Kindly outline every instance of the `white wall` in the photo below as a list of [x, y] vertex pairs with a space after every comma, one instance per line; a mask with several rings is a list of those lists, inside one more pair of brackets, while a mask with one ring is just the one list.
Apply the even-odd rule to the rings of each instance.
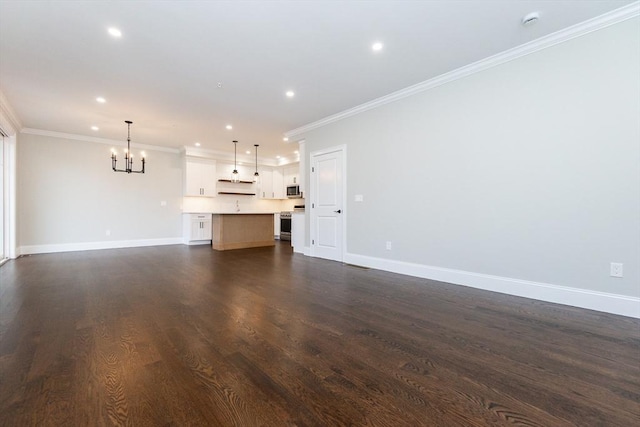
[[[306, 140], [306, 164], [310, 164], [310, 152], [343, 144], [347, 145], [347, 253], [361, 259], [388, 260], [472, 273], [479, 277], [513, 278], [518, 280], [634, 297], [640, 296], [640, 77], [640, 19], [634, 18], [475, 74], [299, 135]], [[609, 262], [624, 262], [624, 278], [609, 278]], [[364, 194], [363, 203], [354, 203], [355, 194]], [[393, 241], [393, 251], [385, 251], [385, 241]]]
[[[146, 150], [148, 161], [145, 174], [116, 173], [111, 170], [110, 146], [96, 143], [22, 133], [18, 135], [17, 169], [18, 173], [18, 241], [23, 253], [44, 252], [56, 250], [92, 247], [89, 243], [103, 242], [95, 247], [120, 246], [117, 242], [168, 243], [181, 240], [182, 167], [180, 154]], [[166, 207], [161, 207], [161, 201], [167, 201]], [[106, 229], [111, 231], [110, 236], [106, 236]]]

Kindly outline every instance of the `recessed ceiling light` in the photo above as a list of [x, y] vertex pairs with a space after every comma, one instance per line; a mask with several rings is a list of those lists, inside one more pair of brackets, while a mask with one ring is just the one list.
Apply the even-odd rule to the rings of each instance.
[[295, 152], [294, 150], [294, 154], [298, 155], [299, 153], [300, 152], [296, 150]]
[[289, 140], [286, 136], [285, 138], [284, 136], [283, 141], [287, 142]]
[[114, 27], [112, 27], [108, 29], [108, 33], [112, 36], [116, 38], [120, 38], [122, 35], [121, 31], [118, 29]]
[[96, 126], [91, 126], [91, 128], [93, 131], [97, 131], [100, 129]]
[[249, 154], [251, 154], [251, 152], [252, 151], [248, 150], [244, 153]]
[[202, 146], [201, 145], [199, 142], [195, 142], [195, 146], [198, 147]]
[[287, 91], [286, 94], [287, 97], [291, 98], [295, 96], [295, 93], [292, 91]]
[[382, 50], [384, 45], [380, 42], [376, 42], [372, 44], [372, 50], [377, 52]]
[[277, 155], [276, 158], [279, 159], [282, 157], [279, 155]]
[[102, 97], [97, 97], [96, 100], [99, 103], [106, 103], [106, 99]]
[[227, 130], [231, 130], [233, 129], [232, 125], [229, 124], [225, 126]]

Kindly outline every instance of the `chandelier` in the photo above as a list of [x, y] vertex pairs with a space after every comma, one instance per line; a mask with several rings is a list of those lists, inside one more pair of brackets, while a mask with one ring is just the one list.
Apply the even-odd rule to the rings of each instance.
[[117, 172], [136, 173], [145, 173], [145, 155], [143, 151], [142, 156], [142, 166], [141, 170], [133, 170], [133, 155], [130, 148], [130, 126], [133, 122], [128, 120], [124, 122], [127, 123], [128, 129], [127, 146], [124, 157], [125, 163], [125, 169], [117, 169], [117, 159], [115, 150], [113, 148], [111, 153], [112, 167], [113, 171]]

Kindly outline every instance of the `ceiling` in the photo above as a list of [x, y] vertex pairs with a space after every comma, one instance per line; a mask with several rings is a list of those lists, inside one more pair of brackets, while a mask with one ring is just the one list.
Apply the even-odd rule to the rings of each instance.
[[[259, 144], [260, 161], [293, 160], [297, 144], [283, 142], [285, 132], [434, 77], [631, 3], [633, 1], [538, 1], [514, 0], [488, 1], [162, 1], [1, 1], [0, 6], [0, 88], [24, 127], [123, 141], [127, 138], [125, 120], [132, 120], [132, 143], [178, 148], [201, 143], [201, 149], [233, 153], [232, 140], [238, 140], [239, 155]], [[521, 17], [536, 10], [541, 15], [536, 25], [521, 26]], [[110, 26], [120, 29], [123, 35], [116, 39], [107, 33]], [[370, 48], [377, 40], [385, 46], [376, 53]], [[296, 93], [291, 99], [284, 94], [289, 89]], [[103, 105], [95, 101], [100, 96], [107, 100]]]

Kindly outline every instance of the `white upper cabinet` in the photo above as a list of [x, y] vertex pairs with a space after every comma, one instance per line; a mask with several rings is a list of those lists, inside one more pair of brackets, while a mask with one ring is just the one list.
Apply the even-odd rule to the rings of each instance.
[[183, 185], [184, 183], [183, 196], [189, 196], [214, 197], [216, 194], [216, 163], [214, 160], [185, 157], [183, 173]]
[[284, 185], [284, 181], [282, 168], [275, 168], [273, 171], [273, 199], [282, 199], [286, 198]]
[[299, 164], [294, 164], [296, 165], [291, 165], [284, 167], [284, 186], [299, 184]]
[[265, 199], [274, 199], [275, 197], [273, 183], [273, 170], [270, 168], [261, 167], [259, 170], [260, 177], [259, 178], [259, 189], [258, 194], [260, 198]]
[[298, 180], [298, 164], [284, 167], [259, 167], [259, 172], [260, 176], [259, 181], [259, 187], [258, 196], [263, 199], [286, 199], [286, 186], [289, 185], [297, 184]]

